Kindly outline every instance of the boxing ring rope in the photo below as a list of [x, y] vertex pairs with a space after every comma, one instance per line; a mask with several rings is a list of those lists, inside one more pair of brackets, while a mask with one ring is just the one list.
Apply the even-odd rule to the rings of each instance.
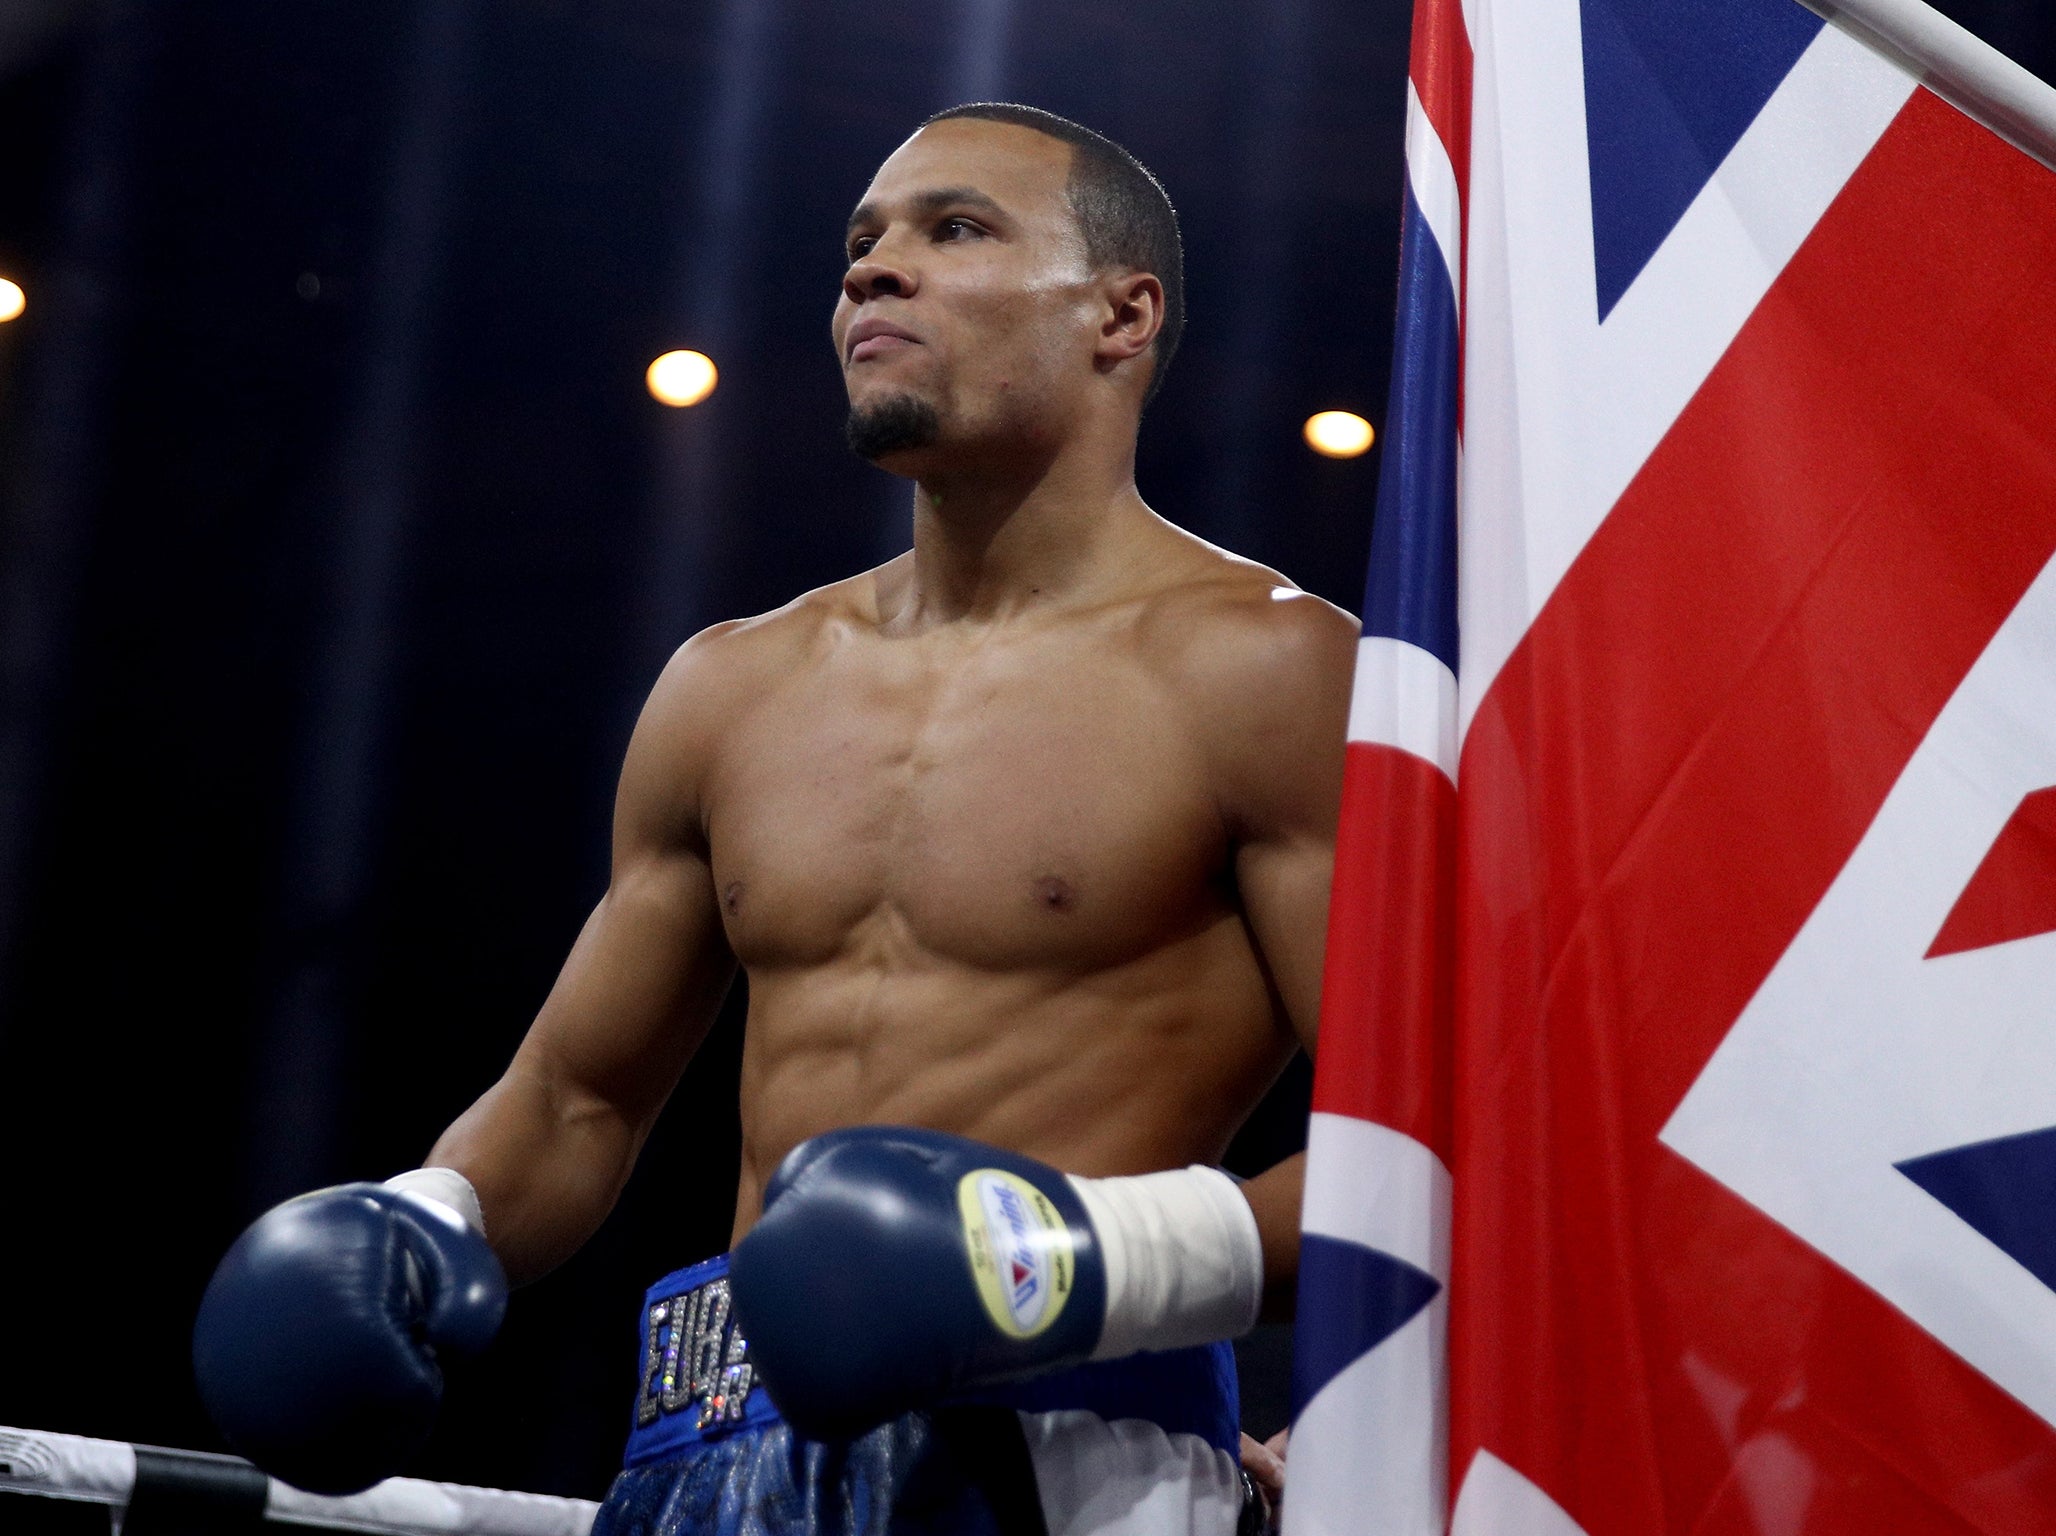
[[[393, 1477], [359, 1494], [337, 1497], [310, 1494], [267, 1476], [242, 1459], [0, 1426], [0, 1495], [29, 1495], [109, 1506], [113, 1536], [149, 1536], [160, 1520], [166, 1531], [197, 1529], [210, 1514], [221, 1529], [259, 1529], [263, 1523], [362, 1533], [368, 1536], [587, 1536], [598, 1506], [585, 1500]], [[0, 1527], [8, 1523], [0, 1503]]]

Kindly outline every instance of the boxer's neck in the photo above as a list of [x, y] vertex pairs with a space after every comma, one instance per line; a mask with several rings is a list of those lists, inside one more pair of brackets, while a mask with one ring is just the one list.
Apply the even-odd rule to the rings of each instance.
[[892, 622], [913, 627], [1004, 619], [1028, 608], [1093, 599], [1125, 562], [1125, 553], [1155, 520], [1135, 488], [1132, 438], [1123, 449], [1059, 452], [1045, 462], [933, 475], [917, 483], [914, 500], [912, 579], [893, 605]]

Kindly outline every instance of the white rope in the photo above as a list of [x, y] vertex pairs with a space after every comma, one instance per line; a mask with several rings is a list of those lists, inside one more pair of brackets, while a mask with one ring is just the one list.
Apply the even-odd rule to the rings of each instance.
[[[383, 1536], [587, 1536], [598, 1507], [590, 1501], [395, 1477], [353, 1496], [331, 1497], [307, 1493], [270, 1478], [265, 1512], [270, 1521]], [[130, 1444], [0, 1426], [0, 1491], [96, 1503], [126, 1509], [136, 1478], [136, 1448]]]
[[135, 1480], [136, 1468], [134, 1449], [131, 1444], [0, 1427], [0, 1489], [125, 1507]]
[[266, 1509], [267, 1517], [278, 1522], [391, 1536], [425, 1536], [429, 1533], [463, 1533], [467, 1536], [587, 1536], [598, 1507], [590, 1501], [395, 1477], [357, 1495], [338, 1498], [309, 1494], [272, 1479]]

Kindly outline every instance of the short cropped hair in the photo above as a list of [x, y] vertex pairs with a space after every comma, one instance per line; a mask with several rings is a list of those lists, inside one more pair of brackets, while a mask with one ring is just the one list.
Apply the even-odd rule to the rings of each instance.
[[920, 126], [961, 118], [1001, 122], [1029, 128], [1073, 147], [1073, 157], [1066, 192], [1084, 239], [1087, 257], [1095, 269], [1124, 267], [1156, 276], [1164, 290], [1164, 317], [1155, 341], [1155, 362], [1145, 404], [1154, 399], [1181, 338], [1184, 322], [1182, 241], [1175, 211], [1162, 185], [1129, 151], [1093, 130], [1043, 109], [1012, 103], [983, 102], [960, 105], [934, 114]]

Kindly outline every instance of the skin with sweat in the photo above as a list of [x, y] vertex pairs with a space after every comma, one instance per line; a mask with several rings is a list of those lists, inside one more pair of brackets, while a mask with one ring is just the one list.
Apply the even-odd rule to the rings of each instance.
[[[906, 399], [933, 409], [932, 439], [881, 454], [881, 465], [915, 482], [913, 548], [902, 557], [757, 618], [715, 626], [682, 646], [656, 685], [630, 746], [617, 797], [611, 882], [507, 1072], [438, 1142], [429, 1161], [459, 1169], [477, 1186], [490, 1240], [517, 1281], [561, 1263], [601, 1222], [739, 966], [749, 977], [736, 1238], [758, 1217], [764, 1181], [801, 1140], [843, 1124], [906, 1123], [972, 1136], [1092, 1177], [1212, 1162], [1300, 1043], [1312, 1049], [1356, 624], [1343, 612], [1159, 519], [1133, 486], [1134, 441], [1164, 302], [1155, 276], [1091, 267], [1066, 196], [1070, 146], [1016, 125], [956, 118], [922, 129], [883, 164], [857, 208], [832, 332], [855, 412]], [[1273, 1310], [1295, 1275], [1302, 1158], [1244, 1185], [1262, 1235]]]

